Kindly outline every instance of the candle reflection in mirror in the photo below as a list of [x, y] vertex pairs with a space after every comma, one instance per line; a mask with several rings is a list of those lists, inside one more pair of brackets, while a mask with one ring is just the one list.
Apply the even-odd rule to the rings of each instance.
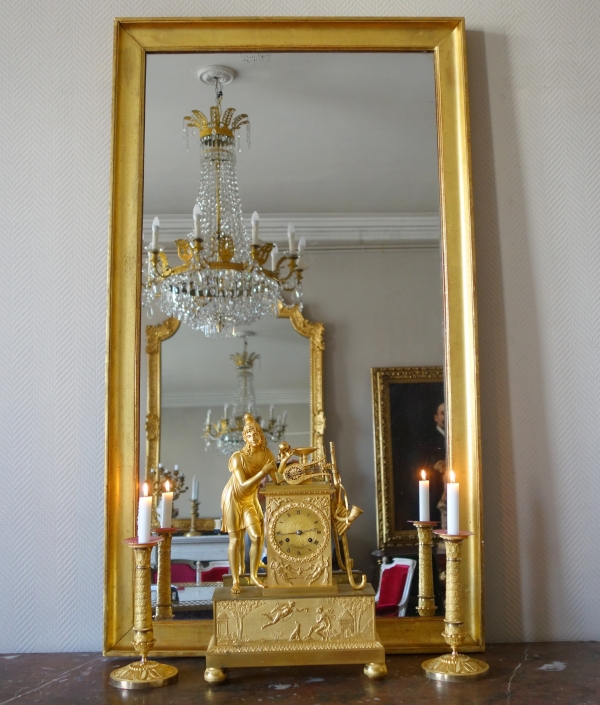
[[161, 524], [161, 528], [171, 528], [173, 499], [173, 492], [170, 488], [170, 484], [167, 479], [164, 484], [165, 490], [162, 495]]
[[420, 472], [422, 478], [419, 482], [419, 521], [430, 521], [430, 511], [429, 488], [429, 481], [424, 469]]

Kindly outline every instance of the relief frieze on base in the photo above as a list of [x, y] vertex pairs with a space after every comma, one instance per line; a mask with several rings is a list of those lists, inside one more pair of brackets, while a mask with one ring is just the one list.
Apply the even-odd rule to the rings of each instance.
[[217, 590], [221, 595], [215, 597], [215, 634], [208, 652], [223, 653], [233, 650], [239, 653], [250, 653], [256, 651], [305, 651], [355, 648], [360, 649], [380, 647], [375, 630], [374, 596], [371, 586], [367, 590], [344, 595], [299, 597], [271, 596], [267, 599], [219, 599], [225, 595], [231, 595], [227, 589]]

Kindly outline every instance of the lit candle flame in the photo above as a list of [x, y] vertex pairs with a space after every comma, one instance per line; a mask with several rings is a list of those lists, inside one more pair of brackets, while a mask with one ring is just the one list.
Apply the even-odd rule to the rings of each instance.
[[170, 491], [170, 484], [168, 480], [166, 480], [164, 484], [165, 484], [165, 491], [168, 492]]
[[427, 478], [425, 470], [422, 470], [421, 473], [422, 480], [426, 480]]
[[457, 482], [456, 481], [456, 477], [454, 471], [451, 470], [449, 473], [450, 482], [453, 483]]
[[143, 492], [145, 497], [147, 497], [149, 492], [148, 483], [146, 482], [144, 482], [143, 487]]

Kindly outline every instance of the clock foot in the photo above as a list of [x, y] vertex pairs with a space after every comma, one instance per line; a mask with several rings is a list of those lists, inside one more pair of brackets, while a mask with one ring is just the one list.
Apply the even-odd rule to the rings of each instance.
[[204, 675], [204, 680], [211, 684], [220, 684], [224, 682], [227, 678], [226, 672], [221, 669], [217, 668], [206, 668]]
[[387, 674], [387, 667], [385, 663], [369, 663], [364, 666], [364, 673], [368, 678], [376, 680], [385, 678]]

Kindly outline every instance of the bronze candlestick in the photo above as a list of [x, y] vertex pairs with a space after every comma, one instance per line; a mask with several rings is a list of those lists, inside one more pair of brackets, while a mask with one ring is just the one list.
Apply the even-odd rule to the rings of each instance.
[[164, 539], [158, 544], [157, 551], [158, 555], [157, 560], [158, 567], [157, 574], [157, 598], [155, 612], [155, 619], [160, 620], [169, 620], [173, 618], [171, 591], [171, 546], [173, 534], [178, 530], [174, 528], [156, 528], [156, 533]]
[[133, 548], [135, 561], [133, 645], [135, 650], [141, 654], [141, 660], [115, 670], [110, 675], [110, 682], [113, 686], [124, 689], [138, 689], [160, 687], [175, 682], [178, 672], [176, 667], [147, 660], [147, 656], [155, 642], [152, 623], [150, 558], [153, 547], [164, 540], [159, 536], [152, 536], [148, 543], [138, 543], [138, 537], [126, 539], [125, 543]]
[[199, 536], [200, 532], [196, 531], [196, 519], [198, 518], [198, 514], [199, 502], [193, 499], [191, 501], [190, 526], [190, 530], [184, 535], [187, 537]]
[[418, 604], [417, 611], [421, 617], [435, 616], [436, 608], [434, 596], [432, 563], [433, 533], [433, 527], [439, 522], [423, 521], [413, 521], [411, 522], [416, 528], [418, 533], [419, 545], [419, 583]]
[[481, 677], [486, 674], [489, 669], [489, 665], [483, 661], [461, 654], [456, 651], [465, 640], [462, 611], [462, 590], [461, 557], [462, 541], [473, 533], [461, 531], [459, 535], [447, 535], [444, 530], [438, 530], [434, 532], [443, 538], [446, 548], [446, 597], [445, 630], [442, 635], [452, 649], [452, 653], [443, 655], [423, 662], [422, 667], [427, 677], [434, 680], [458, 682]]

